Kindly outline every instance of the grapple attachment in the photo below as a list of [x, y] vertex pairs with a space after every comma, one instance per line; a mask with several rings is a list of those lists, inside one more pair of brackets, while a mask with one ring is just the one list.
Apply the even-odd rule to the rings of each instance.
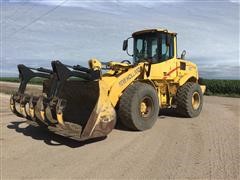
[[[24, 66], [26, 65], [19, 64], [18, 67], [19, 72], [20, 84], [19, 88], [17, 92], [11, 95], [10, 102], [10, 108], [13, 113], [20, 117], [24, 117], [28, 119], [31, 119], [31, 114], [33, 109], [30, 109], [31, 106], [33, 108], [34, 103], [37, 101], [38, 97], [28, 94], [25, 93], [26, 87], [29, 82], [32, 78], [39, 77], [50, 79], [53, 72], [50, 70], [42, 68], [31, 68]], [[47, 90], [45, 89], [44, 88], [43, 93], [46, 93]], [[33, 72], [36, 71], [38, 72]]]
[[[20, 117], [26, 118], [30, 124], [36, 126], [36, 124], [43, 126], [56, 133], [73, 139], [80, 140], [104, 136], [111, 132], [115, 125], [116, 119], [116, 115], [115, 110], [108, 97], [108, 93], [105, 85], [100, 79], [100, 70], [93, 70], [78, 65], [74, 66], [65, 65], [58, 61], [52, 61], [52, 70], [41, 68], [36, 69], [27, 67], [23, 65], [18, 66], [21, 82], [17, 93], [12, 95], [10, 101], [10, 107], [13, 113]], [[41, 77], [46, 78], [43, 84], [43, 90], [42, 94], [38, 96], [25, 93], [26, 85], [32, 77]]]

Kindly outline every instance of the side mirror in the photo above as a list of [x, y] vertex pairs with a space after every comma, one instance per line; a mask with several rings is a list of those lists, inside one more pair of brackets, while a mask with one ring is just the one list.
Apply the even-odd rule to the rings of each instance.
[[172, 35], [168, 34], [166, 36], [166, 45], [169, 46], [171, 45], [171, 36]]
[[181, 54], [181, 59], [185, 59], [186, 51], [187, 50], [183, 50]]
[[123, 51], [126, 51], [128, 47], [128, 40], [129, 39], [123, 41], [123, 48], [122, 46]]

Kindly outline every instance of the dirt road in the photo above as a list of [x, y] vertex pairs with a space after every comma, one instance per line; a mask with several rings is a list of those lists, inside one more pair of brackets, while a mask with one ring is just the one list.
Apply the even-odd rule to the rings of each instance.
[[65, 179], [94, 178], [102, 179], [111, 178], [118, 178], [122, 179], [131, 178], [157, 179], [178, 178], [191, 178], [235, 179], [239, 178], [239, 121], [240, 99], [234, 98], [212, 97], [205, 97], [205, 101], [203, 111], [199, 117], [192, 119], [179, 118], [162, 115], [152, 129], [144, 132], [132, 132], [119, 129], [114, 129], [112, 133], [105, 139], [100, 141], [81, 143], [47, 132], [42, 131], [41, 129], [28, 126], [23, 119], [13, 116], [8, 107], [9, 96], [1, 94], [1, 106], [0, 110], [1, 116], [1, 148], [2, 152], [1, 157], [1, 175], [2, 179], [36, 179]]

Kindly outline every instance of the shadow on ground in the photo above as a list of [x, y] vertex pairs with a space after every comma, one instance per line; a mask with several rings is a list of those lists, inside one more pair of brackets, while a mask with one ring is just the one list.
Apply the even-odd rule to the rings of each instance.
[[[167, 109], [163, 109], [159, 111], [159, 114], [158, 119], [165, 119], [167, 117], [182, 118], [184, 118], [179, 114], [177, 113], [175, 109], [169, 108], [165, 108]], [[133, 130], [129, 129], [123, 125], [119, 119], [118, 119], [116, 124], [115, 129], [122, 131], [131, 131], [133, 132], [137, 130]]]
[[[56, 146], [65, 145], [69, 147], [74, 148], [80, 147], [85, 145], [98, 142], [103, 140], [107, 138], [106, 137], [102, 137], [83, 141], [78, 141], [62, 136], [56, 134], [41, 127], [34, 127], [30, 125], [26, 127], [21, 127], [21, 124], [26, 124], [26, 121], [21, 122], [17, 121], [14, 121], [6, 127], [10, 128], [8, 129], [14, 129], [16, 132], [24, 134], [25, 136], [29, 136], [34, 139], [37, 140], [41, 140], [45, 142], [45, 143], [49, 145]], [[181, 117], [171, 109], [165, 109], [160, 111], [159, 115], [159, 119], [164, 119], [166, 115], [167, 116], [172, 117]], [[118, 122], [120, 122], [118, 119], [115, 129], [123, 131], [134, 131], [127, 128], [122, 124]]]
[[37, 140], [41, 140], [45, 142], [47, 144], [52, 146], [56, 146], [65, 145], [72, 148], [75, 148], [83, 146], [89, 144], [104, 140], [106, 137], [97, 138], [83, 141], [82, 142], [78, 141], [65, 137], [55, 134], [43, 128], [39, 127], [34, 127], [30, 125], [29, 125], [26, 127], [20, 127], [21, 125], [26, 123], [26, 121], [21, 122], [15, 121], [10, 123], [7, 127], [10, 129], [14, 129], [16, 132], [24, 134], [25, 136], [29, 136], [34, 139]]
[[164, 116], [172, 117], [181, 118], [182, 116], [176, 112], [176, 110], [172, 108], [164, 108], [166, 109], [161, 109], [159, 112], [159, 118], [166, 118]]

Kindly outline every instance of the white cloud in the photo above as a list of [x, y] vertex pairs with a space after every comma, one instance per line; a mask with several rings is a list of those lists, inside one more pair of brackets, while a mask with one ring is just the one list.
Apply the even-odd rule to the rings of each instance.
[[231, 2], [236, 3], [240, 3], [240, 0], [228, 0]]
[[[30, 4], [19, 5], [19, 4], [9, 6], [6, 10], [6, 15], [12, 15], [11, 19], [7, 23], [7, 34], [13, 32], [39, 17], [41, 18], [37, 21], [23, 30], [18, 32], [14, 37], [7, 37], [6, 54], [8, 58], [5, 62], [7, 71], [10, 69], [15, 71], [17, 63], [25, 63], [29, 65], [40, 66], [48, 66], [52, 58], [63, 60], [69, 64], [81, 64], [86, 65], [86, 61], [93, 56], [103, 61], [127, 59], [129, 58], [125, 53], [121, 51], [122, 40], [130, 35], [131, 32], [145, 28], [158, 27], [165, 27], [178, 33], [178, 50], [179, 55], [183, 49], [187, 50], [187, 58], [198, 64], [203, 75], [217, 78], [226, 76], [230, 78], [236, 78], [237, 70], [233, 68], [224, 68], [231, 64], [235, 66], [239, 65], [239, 43], [237, 40], [239, 36], [239, 26], [238, 7], [232, 3], [212, 3], [207, 6], [203, 3], [191, 3], [187, 4], [179, 3], [170, 5], [166, 3], [157, 4], [149, 8], [151, 4], [146, 6], [140, 4], [121, 1], [114, 1], [104, 4], [105, 1], [101, 3], [83, 3], [80, 8], [70, 8], [64, 7], [58, 8], [42, 18], [41, 15], [55, 7], [47, 6], [37, 6]], [[68, 1], [74, 4], [70, 6], [78, 6], [80, 1]], [[46, 3], [54, 3], [58, 4], [64, 1], [46, 1]], [[211, 71], [216, 65], [221, 65], [215, 68], [223, 71]], [[16, 9], [18, 9], [17, 13], [13, 14]]]

